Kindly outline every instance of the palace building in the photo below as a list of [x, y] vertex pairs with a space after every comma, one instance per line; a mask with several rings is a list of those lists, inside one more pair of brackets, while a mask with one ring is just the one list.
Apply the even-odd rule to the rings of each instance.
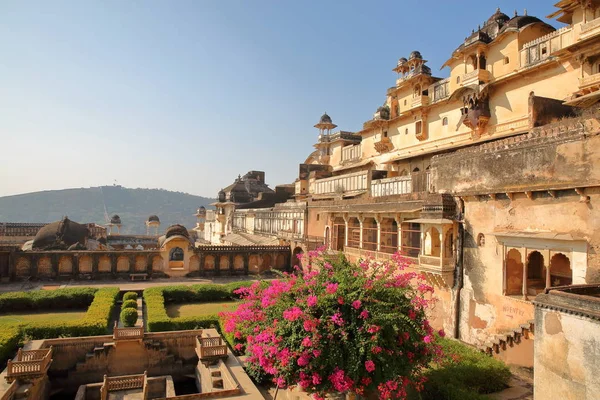
[[[295, 235], [294, 253], [310, 249], [312, 243], [323, 243], [330, 252], [343, 252], [349, 260], [367, 257], [383, 260], [400, 250], [435, 287], [439, 300], [431, 319], [439, 327], [510, 362], [527, 366], [533, 366], [534, 304], [537, 295], [551, 287], [595, 283], [600, 280], [600, 263], [596, 249], [600, 246], [599, 213], [594, 205], [600, 198], [600, 173], [592, 167], [600, 161], [598, 148], [600, 84], [600, 4], [594, 1], [562, 0], [551, 17], [564, 24], [559, 30], [526, 12], [510, 16], [497, 9], [482, 26], [475, 28], [450, 54], [443, 66], [450, 72], [445, 79], [433, 76], [423, 53], [416, 51], [400, 58], [392, 70], [398, 75], [394, 85], [385, 91], [384, 101], [359, 132], [336, 131], [337, 126], [326, 112], [314, 127], [319, 131], [314, 150], [300, 167], [295, 185], [295, 200], [263, 210], [232, 210], [233, 230], [278, 238], [283, 244], [287, 235]], [[257, 228], [262, 214], [278, 221], [266, 231]], [[292, 210], [289, 220], [279, 220], [279, 213]]]

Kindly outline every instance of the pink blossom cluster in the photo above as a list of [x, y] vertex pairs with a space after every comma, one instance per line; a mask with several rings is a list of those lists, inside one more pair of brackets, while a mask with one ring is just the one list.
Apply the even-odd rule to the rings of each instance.
[[379, 399], [405, 398], [407, 386], [420, 387], [422, 380], [419, 374], [428, 363], [440, 356], [441, 350], [435, 342], [434, 332], [426, 317], [426, 311], [430, 306], [433, 289], [419, 274], [405, 271], [407, 260], [396, 254], [392, 261], [383, 263], [367, 260], [354, 264], [343, 261], [324, 260], [318, 250], [302, 257], [306, 265], [280, 279], [267, 282], [258, 282], [237, 292], [243, 301], [236, 311], [222, 314], [225, 332], [233, 336], [236, 351], [247, 354], [248, 372], [257, 379], [268, 378], [281, 387], [300, 385], [319, 399], [329, 392], [377, 393]]

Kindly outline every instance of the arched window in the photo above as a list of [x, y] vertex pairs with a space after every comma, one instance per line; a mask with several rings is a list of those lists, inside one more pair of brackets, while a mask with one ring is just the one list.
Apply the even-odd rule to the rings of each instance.
[[417, 167], [415, 167], [412, 171], [413, 173], [420, 172], [420, 169]]
[[421, 87], [420, 85], [416, 85], [414, 88], [414, 90], [413, 97], [416, 98], [420, 96], [421, 96], [422, 92], [421, 91]]
[[457, 76], [456, 79], [456, 83], [459, 84], [460, 84], [460, 76]]
[[171, 248], [169, 255], [169, 261], [183, 261], [184, 259], [184, 252], [181, 248], [177, 247], [176, 247], [172, 249]]
[[544, 261], [543, 257], [541, 253], [537, 251], [533, 251], [528, 257], [527, 272], [527, 279], [542, 279], [543, 277]]
[[449, 118], [445, 117], [442, 120], [442, 124], [443, 126], [447, 126], [448, 124], [448, 119]]
[[557, 286], [572, 285], [572, 271], [570, 261], [568, 257], [561, 253], [557, 253], [551, 258], [550, 265], [550, 279], [549, 286], [553, 287]]
[[408, 135], [409, 131], [407, 127], [405, 130], [405, 135]]
[[477, 244], [480, 248], [481, 247], [485, 246], [485, 237], [483, 233], [479, 233], [477, 237]]

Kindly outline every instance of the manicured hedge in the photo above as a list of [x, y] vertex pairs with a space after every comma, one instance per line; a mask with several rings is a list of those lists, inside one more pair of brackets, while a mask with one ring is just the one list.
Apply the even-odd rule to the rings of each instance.
[[138, 317], [138, 314], [136, 309], [130, 308], [124, 308], [123, 310], [122, 308], [120, 315], [120, 319], [124, 326], [126, 327], [130, 327], [134, 326], [137, 321]]
[[0, 314], [12, 313], [22, 311], [60, 309], [85, 309], [93, 301], [97, 288], [68, 288], [62, 289], [46, 291], [42, 290], [30, 292], [13, 292], [0, 294]]
[[132, 299], [123, 301], [121, 306], [121, 310], [128, 308], [132, 308], [136, 310], [137, 310], [137, 301]]
[[[37, 292], [11, 293], [9, 302], [14, 302], [16, 298], [25, 299], [32, 298], [40, 306], [34, 310], [60, 309], [59, 305], [65, 301], [66, 296], [72, 296], [73, 301], [85, 301], [85, 293], [93, 293], [92, 297], [84, 306], [89, 304], [86, 314], [81, 320], [67, 322], [58, 320], [44, 321], [28, 324], [24, 323], [5, 325], [0, 326], [0, 364], [4, 364], [7, 358], [13, 355], [19, 342], [25, 339], [44, 339], [49, 338], [103, 335], [107, 333], [107, 329], [119, 294], [119, 288], [83, 288], [79, 289], [60, 289], [52, 292], [60, 292], [53, 296], [41, 295]], [[41, 298], [46, 298], [47, 302], [45, 303]], [[25, 302], [23, 304], [33, 304]]]
[[131, 292], [126, 292], [123, 296], [123, 302], [127, 301], [128, 300], [136, 300], [137, 302], [138, 294], [135, 292], [133, 292], [129, 291]]
[[213, 328], [220, 329], [220, 323], [218, 315], [209, 315], [194, 317], [188, 317], [170, 318], [167, 314], [164, 304], [176, 304], [196, 302], [226, 301], [240, 298], [233, 292], [241, 287], [248, 286], [253, 282], [245, 281], [223, 285], [213, 284], [203, 284], [188, 286], [171, 286], [155, 287], [144, 290], [144, 300], [146, 304], [147, 328], [150, 332], [194, 329], [203, 328]]

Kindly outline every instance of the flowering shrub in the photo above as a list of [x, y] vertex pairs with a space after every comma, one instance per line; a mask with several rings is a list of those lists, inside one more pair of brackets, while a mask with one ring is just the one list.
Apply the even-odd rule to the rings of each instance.
[[433, 341], [434, 334], [424, 313], [431, 302], [427, 299], [433, 290], [418, 273], [404, 271], [407, 261], [395, 254], [392, 262], [381, 263], [368, 260], [355, 265], [342, 258], [329, 262], [318, 252], [311, 252], [308, 257], [311, 264], [270, 282], [256, 282], [252, 286], [237, 290], [244, 300], [235, 312], [222, 313], [225, 332], [234, 336], [236, 350], [247, 355], [248, 373], [258, 380], [267, 378], [282, 387], [299, 385], [318, 399], [331, 392], [353, 392], [359, 394], [376, 394], [379, 399], [404, 398], [409, 385], [420, 389], [423, 382], [422, 371], [442, 351]]

